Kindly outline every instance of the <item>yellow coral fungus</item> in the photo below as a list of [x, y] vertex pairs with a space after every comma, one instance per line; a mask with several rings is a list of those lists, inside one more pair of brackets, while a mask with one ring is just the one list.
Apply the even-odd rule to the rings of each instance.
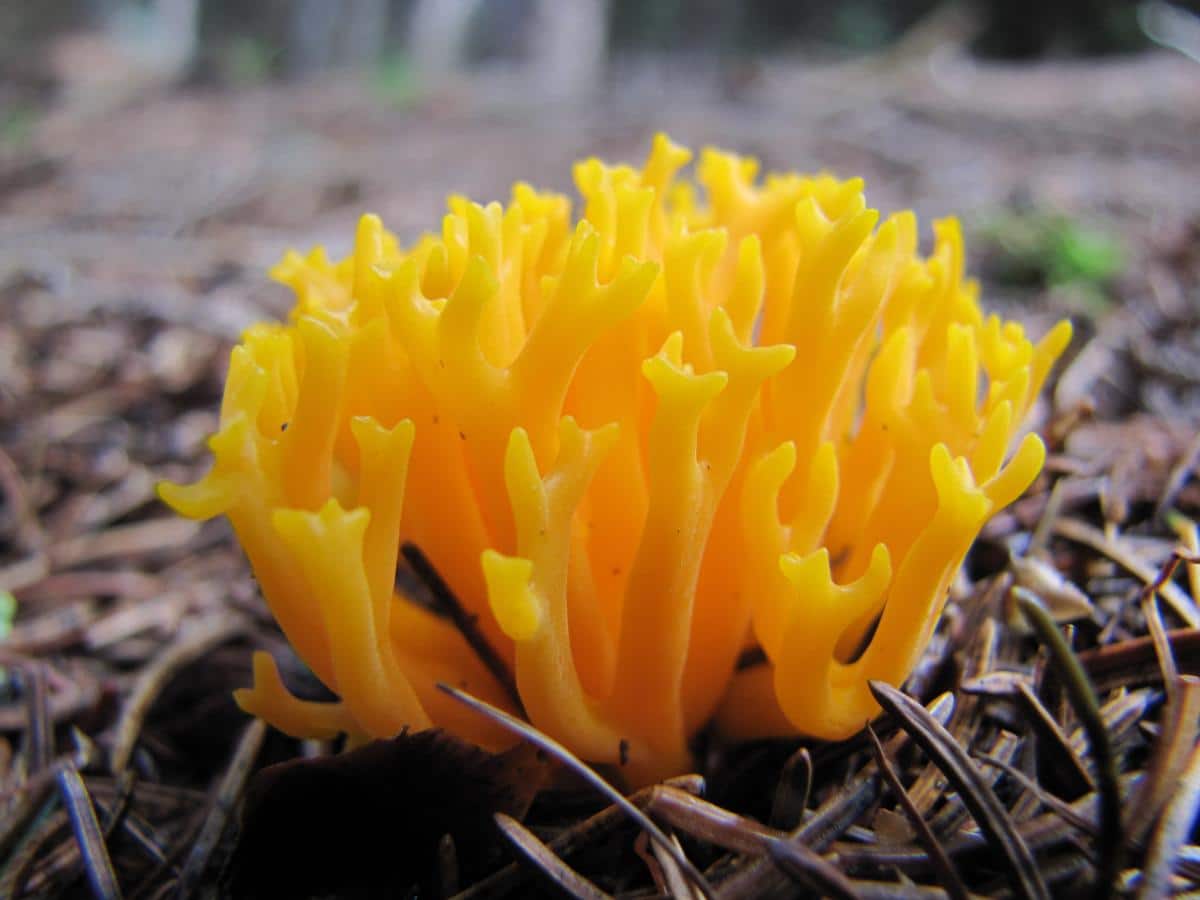
[[[1020, 423], [1071, 332], [1064, 322], [1034, 345], [1017, 324], [981, 314], [954, 219], [937, 222], [931, 255], [918, 254], [915, 218], [905, 211], [882, 222], [864, 202], [862, 181], [783, 174], [757, 181], [755, 161], [712, 150], [701, 155], [694, 183], [676, 177], [691, 155], [660, 135], [641, 170], [586, 160], [574, 170], [585, 207], [573, 227], [569, 199], [517, 184], [508, 207], [451, 198], [441, 230], [405, 248], [372, 216], [362, 217], [351, 256], [332, 263], [322, 249], [287, 256], [272, 273], [298, 297], [289, 324], [252, 327], [233, 353], [210, 474], [192, 486], [163, 485], [162, 496], [185, 516], [228, 515], [284, 634], [340, 702], [319, 705], [289, 696], [268, 656], [255, 659], [255, 686], [237, 694], [241, 706], [293, 735], [348, 733], [356, 740], [434, 724], [493, 747], [506, 738], [434, 689], [443, 680], [511, 709], [506, 693], [450, 624], [397, 594], [394, 576], [401, 542], [417, 543], [444, 575], [514, 676], [529, 721], [593, 762], [625, 763], [634, 782], [685, 770], [689, 738], [710, 719], [738, 738], [795, 732], [831, 739], [848, 737], [878, 712], [867, 680], [902, 683], [931, 635], [953, 576], [984, 521], [1031, 484], [1045, 455], [1035, 435], [1015, 442]], [[767, 662], [735, 672], [738, 655], [756, 644]]]

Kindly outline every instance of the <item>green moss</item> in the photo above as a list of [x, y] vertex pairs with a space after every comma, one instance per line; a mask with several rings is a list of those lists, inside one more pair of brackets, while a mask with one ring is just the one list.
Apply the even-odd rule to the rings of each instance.
[[1128, 253], [1121, 240], [1102, 228], [1058, 212], [1032, 211], [1005, 211], [984, 218], [975, 230], [985, 253], [984, 271], [991, 280], [1004, 285], [1054, 289], [1069, 288], [1101, 302], [1105, 302], [1110, 282], [1125, 268]]
[[370, 84], [372, 91], [379, 100], [390, 106], [401, 108], [411, 105], [418, 95], [417, 83], [408, 57], [402, 53], [393, 53], [386, 56], [374, 66], [371, 73]]

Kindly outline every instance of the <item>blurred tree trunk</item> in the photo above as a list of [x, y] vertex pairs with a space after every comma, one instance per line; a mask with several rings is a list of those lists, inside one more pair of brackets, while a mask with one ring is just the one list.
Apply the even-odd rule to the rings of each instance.
[[537, 85], [550, 100], [567, 100], [580, 98], [597, 89], [605, 70], [607, 43], [608, 0], [540, 0], [535, 13], [533, 38], [530, 42], [531, 54], [531, 72]]
[[482, 5], [482, 0], [416, 0], [409, 26], [409, 46], [415, 72], [426, 83], [436, 83], [452, 75], [462, 64], [471, 20]]
[[376, 61], [383, 53], [388, 32], [390, 5], [388, 0], [343, 0], [337, 3], [326, 0], [294, 0], [289, 4], [286, 55], [288, 72], [296, 76], [328, 68], [359, 66]]
[[[608, 0], [536, 0], [531, 11], [508, 12], [515, 31], [524, 33], [526, 51], [517, 71], [528, 78], [530, 95], [546, 101], [574, 99], [583, 96], [600, 82], [605, 69], [607, 46]], [[469, 37], [478, 17], [484, 12], [484, 0], [417, 0], [410, 22], [409, 47], [416, 74], [426, 85], [434, 87], [468, 68]]]

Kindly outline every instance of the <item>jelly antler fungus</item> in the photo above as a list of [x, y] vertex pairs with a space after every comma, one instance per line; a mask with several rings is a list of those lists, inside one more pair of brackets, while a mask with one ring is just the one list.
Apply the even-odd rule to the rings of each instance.
[[[512, 711], [512, 700], [451, 624], [398, 594], [394, 577], [400, 543], [414, 541], [449, 582], [496, 652], [512, 669], [529, 720], [591, 762], [624, 764], [635, 783], [687, 768], [689, 738], [711, 719], [736, 738], [798, 732], [830, 739], [849, 737], [878, 712], [867, 681], [903, 682], [930, 637], [955, 573], [987, 517], [1022, 493], [1039, 472], [1045, 451], [1035, 435], [1009, 449], [1051, 366], [1071, 338], [1065, 321], [1034, 345], [1017, 324], [981, 314], [954, 219], [937, 222], [931, 256], [918, 255], [915, 217], [905, 211], [883, 222], [865, 205], [862, 181], [783, 174], [756, 181], [756, 162], [710, 149], [697, 166], [699, 188], [676, 177], [691, 155], [659, 135], [642, 170], [587, 160], [574, 169], [585, 211], [573, 228], [569, 200], [517, 184], [507, 208], [452, 198], [441, 230], [404, 249], [374, 216], [363, 216], [351, 256], [332, 263], [323, 250], [287, 255], [272, 273], [298, 297], [289, 324], [255, 326], [233, 352], [210, 473], [193, 486], [162, 485], [162, 497], [186, 516], [228, 515], [285, 636], [340, 702], [320, 705], [290, 696], [268, 656], [256, 656], [254, 686], [237, 694], [240, 706], [293, 735], [347, 733], [356, 741], [434, 724], [491, 747], [507, 738], [435, 689], [444, 680]], [[756, 644], [767, 662], [736, 672], [737, 657]]]

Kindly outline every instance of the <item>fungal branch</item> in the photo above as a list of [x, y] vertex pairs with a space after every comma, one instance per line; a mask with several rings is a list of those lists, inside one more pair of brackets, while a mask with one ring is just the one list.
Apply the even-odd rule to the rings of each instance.
[[[585, 160], [573, 172], [584, 204], [576, 222], [568, 198], [517, 184], [506, 206], [451, 197], [441, 226], [406, 247], [372, 215], [361, 218], [351, 255], [332, 261], [323, 249], [287, 254], [272, 272], [297, 298], [287, 323], [255, 325], [232, 354], [210, 472], [192, 485], [162, 485], [161, 496], [185, 516], [228, 516], [285, 637], [338, 701], [320, 704], [292, 697], [269, 656], [256, 654], [253, 686], [237, 693], [239, 705], [291, 734], [363, 740], [436, 724], [492, 748], [512, 739], [435, 689], [446, 681], [516, 714], [515, 703], [453, 625], [403, 595], [393, 583], [401, 544], [415, 542], [448, 582], [496, 654], [515, 672], [520, 704], [531, 722], [589, 761], [625, 765], [630, 782], [646, 782], [688, 768], [690, 739], [711, 720], [735, 737], [797, 733], [846, 738], [878, 712], [867, 681], [903, 682], [933, 632], [952, 579], [983, 523], [1037, 477], [1044, 453], [1039, 439], [1018, 434], [1048, 372], [1071, 337], [1065, 322], [1034, 344], [1018, 324], [984, 316], [963, 269], [962, 238], [953, 219], [937, 222], [931, 254], [919, 255], [915, 216], [902, 212], [883, 221], [866, 203], [861, 179], [759, 173], [754, 160], [706, 149], [692, 178], [682, 174], [692, 155], [660, 134], [642, 168]], [[739, 654], [757, 644], [767, 662], [736, 672]]]

